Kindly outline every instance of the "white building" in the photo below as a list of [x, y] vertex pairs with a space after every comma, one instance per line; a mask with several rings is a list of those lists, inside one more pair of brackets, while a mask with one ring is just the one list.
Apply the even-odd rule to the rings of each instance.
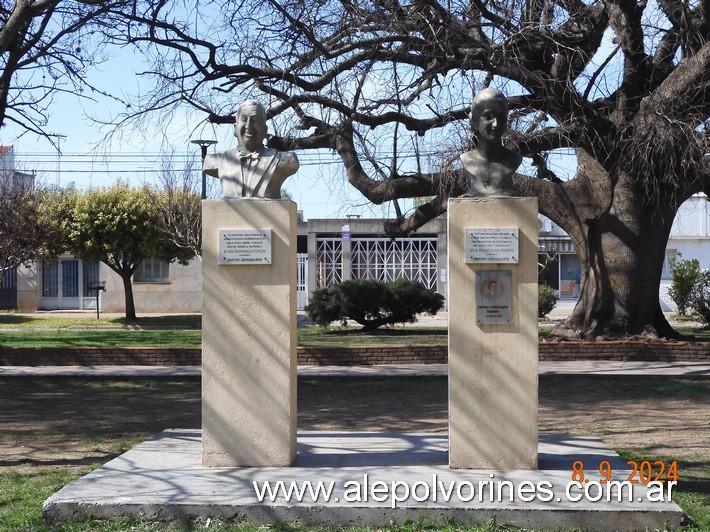
[[[685, 260], [698, 259], [701, 268], [710, 268], [710, 206], [706, 194], [697, 194], [683, 203], [676, 214], [666, 248], [660, 291], [661, 304], [664, 311], [675, 310], [675, 306], [667, 295], [672, 277], [668, 261], [675, 256]], [[544, 216], [539, 215], [539, 247], [541, 251], [554, 250], [555, 260], [549, 261], [547, 267], [540, 276], [540, 282], [545, 282], [558, 290], [561, 299], [573, 299], [577, 297], [578, 283], [581, 272], [577, 258], [570, 240], [563, 230]], [[540, 262], [545, 263], [546, 256], [541, 253]]]
[[697, 259], [702, 269], [710, 269], [710, 204], [705, 194], [698, 194], [683, 203], [677, 213], [672, 227], [666, 249], [660, 292], [661, 303], [665, 310], [675, 310], [675, 305], [666, 294], [671, 283], [672, 276], [669, 266], [669, 259], [676, 257], [683, 260]]

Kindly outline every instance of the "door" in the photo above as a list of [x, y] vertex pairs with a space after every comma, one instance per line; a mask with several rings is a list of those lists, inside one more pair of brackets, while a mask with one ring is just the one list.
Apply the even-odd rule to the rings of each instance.
[[[91, 304], [92, 299], [95, 307], [95, 294], [91, 294], [94, 298], [89, 297], [86, 286], [88, 281], [95, 276], [93, 265], [86, 265], [77, 259], [59, 259], [51, 261], [43, 261], [42, 266], [41, 286], [42, 294], [40, 307], [47, 310], [70, 309], [78, 309], [85, 308], [85, 304]], [[87, 275], [90, 271], [94, 275]]]

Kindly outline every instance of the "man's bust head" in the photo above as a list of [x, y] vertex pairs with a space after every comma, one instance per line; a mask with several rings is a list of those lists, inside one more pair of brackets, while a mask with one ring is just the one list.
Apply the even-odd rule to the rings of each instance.
[[286, 178], [295, 173], [299, 167], [298, 158], [294, 153], [281, 151], [263, 146], [267, 131], [266, 120], [266, 110], [257, 100], [246, 100], [239, 106], [235, 116], [234, 132], [238, 143], [238, 148], [220, 153], [206, 155], [203, 162], [203, 171], [207, 174], [221, 179], [222, 198], [262, 198], [279, 199], [281, 195], [281, 187]]
[[266, 119], [266, 112], [261, 103], [255, 100], [245, 100], [239, 107], [235, 116], [235, 135], [237, 139], [239, 151], [248, 153], [258, 151], [263, 147], [263, 142], [266, 137], [267, 130]]

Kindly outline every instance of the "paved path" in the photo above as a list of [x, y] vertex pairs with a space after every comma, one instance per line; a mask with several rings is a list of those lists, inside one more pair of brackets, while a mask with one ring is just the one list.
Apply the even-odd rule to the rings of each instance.
[[[636, 375], [656, 375], [679, 376], [710, 379], [710, 363], [670, 362], [573, 361], [567, 362], [549, 362], [541, 361], [539, 365], [539, 374], [544, 375], [580, 374], [589, 375], [627, 376]], [[0, 377], [184, 377], [199, 377], [201, 373], [201, 366], [10, 366], [0, 366]], [[447, 364], [407, 364], [402, 365], [346, 366], [298, 366], [298, 375], [305, 377], [331, 377], [344, 376], [348, 377], [431, 376], [447, 376]]]

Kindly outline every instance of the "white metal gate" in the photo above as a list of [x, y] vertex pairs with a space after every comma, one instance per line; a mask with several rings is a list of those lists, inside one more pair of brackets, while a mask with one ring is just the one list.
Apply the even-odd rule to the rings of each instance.
[[353, 278], [366, 278], [373, 279], [383, 282], [389, 282], [402, 278], [409, 280], [419, 281], [431, 290], [437, 290], [437, 240], [433, 238], [422, 237], [418, 238], [414, 237], [394, 240], [386, 238], [360, 238], [352, 240], [351, 269]]
[[297, 254], [297, 266], [296, 289], [296, 302], [298, 310], [303, 310], [308, 303], [308, 253]]
[[339, 238], [319, 238], [317, 242], [317, 288], [322, 289], [342, 281], [342, 240]]

